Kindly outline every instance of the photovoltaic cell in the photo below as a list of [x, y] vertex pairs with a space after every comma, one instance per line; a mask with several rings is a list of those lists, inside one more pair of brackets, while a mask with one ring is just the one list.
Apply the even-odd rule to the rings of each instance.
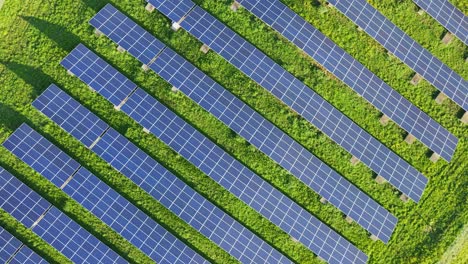
[[[79, 78], [90, 87], [100, 93], [105, 94], [114, 105], [117, 105], [124, 100], [127, 95], [136, 88], [136, 84], [135, 84], [126, 78], [118, 71], [96, 55], [94, 53], [88, 54], [89, 50], [83, 45], [79, 44], [68, 56], [61, 61], [61, 65]], [[112, 77], [113, 77], [114, 82], [107, 81]], [[93, 65], [93, 68], [89, 68], [88, 65]], [[81, 59], [86, 56], [86, 59]], [[93, 78], [89, 76], [96, 76]]]
[[[139, 248], [151, 258], [159, 263], [205, 263], [204, 259], [172, 235], [154, 221], [101, 181], [84, 168], [78, 165], [77, 170], [72, 180], [64, 187], [64, 191], [130, 242]], [[65, 153], [56, 147], [46, 139], [35, 132], [32, 132], [21, 139], [17, 144], [17, 148], [29, 150], [24, 154], [37, 158], [35, 161], [26, 160], [18, 156], [32, 167], [40, 161], [47, 169], [58, 167], [64, 159], [68, 163], [78, 164]], [[49, 104], [42, 105], [44, 110], [52, 114], [54, 109], [59, 111], [53, 115], [67, 116], [66, 112], [55, 108], [58, 103], [62, 104], [63, 109], [67, 109], [74, 114], [69, 118], [75, 120], [71, 123], [64, 123], [72, 126], [82, 122], [82, 118], [92, 119], [101, 126], [88, 126], [89, 130], [99, 130], [108, 125], [94, 115], [89, 115], [81, 105], [55, 86], [51, 86], [37, 99], [45, 103], [50, 100]], [[41, 174], [58, 187], [62, 186], [73, 173], [66, 170], [60, 170], [53, 174]], [[81, 133], [76, 135], [86, 142], [86, 137], [80, 137]], [[36, 145], [29, 145], [30, 141], [37, 141]], [[54, 149], [53, 155], [50, 154], [50, 149]], [[56, 159], [57, 155], [63, 159]], [[78, 130], [85, 133], [85, 130]]]
[[[69, 259], [76, 263], [125, 263], [127, 262], [108, 247], [86, 231], [64, 214], [54, 207], [51, 208], [32, 230], [48, 243], [54, 247]], [[24, 184], [4, 170], [0, 175], [0, 196], [5, 198], [0, 207], [12, 215], [25, 226], [29, 228], [50, 205], [46, 200], [41, 197]], [[20, 135], [35, 133], [32, 137], [37, 139], [39, 135], [28, 126], [23, 124], [14, 134], [18, 131]]]
[[[296, 142], [218, 84], [180, 56], [167, 47], [149, 67], [221, 120], [227, 125], [291, 172], [297, 175], [301, 180], [327, 199], [344, 212], [384, 241], [388, 241], [395, 226], [397, 220], [383, 208], [315, 157]], [[168, 126], [163, 122], [169, 119], [165, 117], [158, 120], [157, 116], [164, 115], [158, 110], [159, 103], [138, 88], [121, 109], [160, 138], [164, 131], [158, 128]], [[134, 22], [117, 14], [122, 14], [111, 6], [107, 6], [95, 16], [99, 17], [112, 16], [107, 19], [101, 18], [98, 23], [94, 18], [91, 23], [97, 28], [106, 28], [106, 32], [112, 32], [113, 29], [123, 27], [131, 29], [136, 27]], [[198, 148], [189, 144], [182, 144], [178, 142], [173, 148], [182, 153], [188, 153], [183, 156], [190, 160], [192, 150], [179, 149], [180, 145]], [[220, 183], [235, 194], [233, 182], [228, 185]], [[127, 37], [114, 35], [114, 41], [122, 41]], [[193, 163], [200, 167], [198, 160], [213, 160], [198, 157]], [[212, 177], [219, 182], [227, 177]], [[208, 174], [213, 173], [208, 167], [204, 172]], [[145, 108], [158, 113], [151, 115]], [[181, 131], [175, 127], [173, 131]], [[229, 172], [234, 175], [239, 172]], [[113, 17], [120, 17], [119, 21]], [[170, 116], [175, 116], [171, 111]], [[161, 106], [163, 113], [165, 108]], [[218, 156], [214, 160], [219, 160]], [[249, 175], [254, 175], [251, 171]]]
[[[21, 242], [7, 231], [0, 226], [0, 262], [4, 263], [11, 258], [16, 251], [22, 246]], [[15, 255], [10, 261], [9, 263], [15, 264], [17, 263], [25, 264], [29, 264], [48, 263], [26, 246], [23, 246]], [[0, 171], [3, 170], [1, 167]]]
[[240, 0], [239, 2], [248, 10], [292, 42], [310, 56], [372, 104], [379, 110], [393, 120], [401, 127], [417, 138], [423, 143], [446, 160], [450, 162], [459, 140], [447, 130], [380, 79], [364, 66], [310, 24], [279, 1], [263, 0]]
[[205, 11], [196, 6], [185, 19], [181, 22], [181, 26], [191, 33], [227, 60], [309, 121], [333, 140], [368, 166], [417, 203], [421, 197], [428, 180], [409, 164], [377, 140], [317, 94], [249, 43]]
[[466, 111], [468, 111], [468, 82], [425, 49], [395, 25], [365, 0], [331, 0], [327, 2], [332, 4], [352, 21], [360, 27], [385, 48], [396, 56], [416, 72], [422, 76], [429, 82], [459, 105]]
[[[289, 260], [254, 234], [196, 192], [157, 162], [113, 129], [109, 129], [96, 144], [92, 149], [102, 158], [123, 174], [128, 177], [159, 201], [170, 210], [236, 258], [245, 263], [289, 263]], [[63, 115], [60, 123], [73, 123], [77, 126], [81, 121], [73, 118], [76, 112], [88, 111], [87, 115], [94, 115], [82, 106]], [[53, 98], [63, 98], [68, 95], [62, 92], [62, 94]], [[73, 100], [70, 96], [65, 104]]]
[[449, 31], [455, 35], [463, 42], [468, 46], [468, 17], [463, 14], [463, 12], [458, 9], [452, 4], [447, 0], [433, 0], [429, 1], [425, 0], [413, 0], [419, 7], [423, 9]]
[[[127, 103], [122, 105], [122, 110], [150, 129], [154, 133], [199, 168], [232, 192], [296, 238], [323, 257], [337, 263], [348, 263], [365, 262], [367, 258], [363, 253], [301, 208], [234, 159], [201, 134], [139, 88], [128, 99]], [[137, 176], [154, 174], [149, 168], [156, 167], [156, 164], [145, 165], [147, 171], [139, 171], [139, 164], [144, 164], [149, 162], [145, 154], [138, 155], [138, 149], [114, 131], [109, 130], [93, 149], [112, 165], [151, 193], [151, 185], [146, 187]], [[169, 208], [174, 198], [164, 201], [167, 195], [161, 194], [153, 195]], [[191, 218], [182, 216], [183, 219], [190, 223]], [[135, 104], [138, 109], [134, 112], [132, 108]], [[181, 191], [176, 189], [172, 194], [176, 194]], [[175, 185], [167, 182], [164, 186]], [[101, 143], [106, 141], [105, 145], [101, 148]], [[141, 120], [142, 115], [147, 119]], [[130, 158], [132, 152], [136, 153]], [[169, 178], [175, 178], [172, 174]], [[164, 130], [164, 133], [157, 133]], [[334, 250], [339, 253], [335, 254]], [[209, 153], [208, 157], [205, 153]]]

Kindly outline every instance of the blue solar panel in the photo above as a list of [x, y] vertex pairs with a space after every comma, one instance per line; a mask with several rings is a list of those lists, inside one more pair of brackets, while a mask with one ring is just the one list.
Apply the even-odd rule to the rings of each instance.
[[[47, 114], [53, 121], [60, 122], [61, 116], [81, 106], [78, 102], [74, 101], [67, 102], [68, 95], [59, 92], [61, 91], [56, 85], [52, 84], [43, 94], [31, 104], [40, 111], [45, 111]], [[71, 124], [64, 123], [63, 126], [67, 127], [72, 135], [82, 141], [88, 146], [92, 144], [108, 127], [106, 123], [94, 116], [87, 115], [87, 112], [75, 111], [75, 119], [82, 121], [78, 126], [74, 126]], [[66, 160], [62, 158], [63, 164], [59, 162], [54, 162], [55, 165], [64, 166], [68, 166], [76, 169], [80, 165], [75, 161], [68, 158]], [[51, 148], [54, 152], [50, 155], [56, 155], [53, 153], [59, 153], [59, 149], [52, 145]], [[39, 173], [44, 174], [42, 171], [33, 166]], [[70, 170], [66, 170], [66, 174], [71, 175]], [[14, 153], [20, 156], [23, 153]], [[23, 152], [28, 150], [26, 148]]]
[[[347, 241], [331, 230], [274, 188], [223, 151], [177, 116], [140, 89], [137, 89], [123, 106], [122, 110], [135, 118], [177, 151], [210, 176], [276, 224], [305, 244], [322, 257], [338, 262], [365, 262], [367, 257]], [[134, 176], [151, 174], [152, 172], [138, 171], [138, 164], [144, 163], [145, 158], [134, 156], [134, 162], [125, 164], [131, 153], [136, 151], [134, 146], [126, 147], [125, 143], [120, 143], [120, 135], [109, 130], [93, 149], [115, 167], [131, 178], [136, 178]], [[102, 141], [109, 141], [101, 151], [99, 149]], [[139, 177], [135, 182], [145, 188]], [[138, 111], [132, 111], [132, 106], [138, 104]], [[106, 149], [108, 145], [114, 145], [110, 150]], [[171, 205], [172, 198], [165, 203]], [[150, 192], [152, 187], [148, 186], [146, 190]], [[163, 129], [166, 134], [160, 134]], [[147, 119], [141, 120], [142, 115]], [[189, 222], [191, 218], [183, 220]], [[151, 164], [148, 168], [156, 166]], [[207, 157], [205, 151], [210, 154]], [[129, 165], [130, 169], [124, 168]], [[142, 107], [147, 109], [142, 111]], [[173, 191], [177, 193], [181, 191]]]
[[[15, 252], [22, 244], [21, 242], [8, 232], [0, 226], [0, 262], [2, 263], [6, 263], [6, 262]], [[0, 171], [4, 170], [0, 167]]]
[[[119, 36], [125, 36], [125, 39], [119, 42], [119, 45], [132, 54], [135, 54], [136, 57], [145, 64], [149, 64], [166, 45], [155, 39], [141, 27], [137, 25], [132, 25], [132, 28], [123, 25], [117, 29], [109, 28], [104, 26], [99, 28], [99, 30], [113, 40], [122, 38]], [[96, 24], [112, 24], [117, 23], [122, 20], [128, 20], [128, 18], [123, 14], [119, 12], [112, 16], [115, 12], [115, 9], [112, 5], [108, 4], [89, 22], [93, 25]]]
[[[29, 228], [32, 226], [47, 209], [50, 205], [48, 202], [17, 179], [4, 169], [0, 169], [0, 197], [3, 197], [0, 201], [0, 207], [14, 217], [24, 225]], [[20, 128], [22, 133], [26, 128], [23, 124]]]
[[176, 1], [170, 0], [156, 0], [151, 2], [151, 4], [159, 10], [163, 10], [171, 20], [175, 22], [179, 22], [195, 5], [192, 1], [188, 0], [180, 0]]
[[[114, 68], [93, 53], [88, 54], [89, 50], [83, 45], [79, 44], [68, 56], [61, 61], [61, 65], [79, 78], [93, 89], [102, 94], [105, 94], [114, 105], [118, 105], [136, 88], [136, 84], [135, 84], [126, 78]], [[109, 82], [110, 77], [114, 77], [117, 82]], [[94, 65], [94, 68], [89, 68], [89, 65]], [[83, 56], [87, 59], [82, 60]], [[93, 78], [89, 76], [96, 76]]]
[[12, 264], [44, 264], [49, 263], [29, 248], [25, 246], [24, 246], [15, 254], [14, 258], [11, 259], [9, 263]]
[[[52, 207], [39, 222], [34, 226], [32, 230], [47, 242], [75, 263], [126, 263], [126, 261], [119, 256], [112, 250], [74, 222], [67, 216], [54, 207]], [[25, 226], [30, 227], [50, 206], [50, 204], [27, 186], [5, 171], [0, 173], [0, 196], [5, 199], [0, 203], [0, 207], [12, 215]], [[24, 135], [23, 132], [33, 130], [26, 125], [22, 125], [14, 134], [19, 131], [18, 135]], [[31, 137], [38, 139], [34, 135]], [[26, 135], [32, 134], [30, 132]]]
[[[34, 252], [26, 246], [22, 246], [23, 244], [16, 238], [7, 231], [0, 226], [0, 263], [6, 263], [9, 259], [11, 264], [19, 263], [23, 264], [28, 263], [34, 264], [43, 263], [48, 263]], [[21, 248], [15, 255], [15, 253], [21, 246]], [[4, 170], [1, 167], [0, 170]]]
[[434, 18], [443, 26], [456, 36], [468, 46], [468, 17], [463, 14], [463, 12], [458, 9], [452, 4], [447, 0], [413, 0], [418, 6], [426, 11], [430, 15]]
[[[60, 188], [75, 171], [73, 179], [62, 189], [112, 228], [158, 263], [204, 263], [203, 258], [168, 232], [161, 226], [138, 209], [124, 198], [77, 163], [66, 154], [33, 130], [16, 144], [17, 148], [28, 149], [21, 158], [34, 169], [34, 164], [42, 163], [45, 169], [55, 168], [65, 162], [78, 164], [77, 170], [71, 171], [62, 170], [52, 174], [42, 174]], [[94, 115], [90, 115], [79, 103], [73, 100], [66, 94], [56, 87], [51, 87], [38, 99], [45, 103], [47, 98], [52, 101], [42, 109], [51, 113], [57, 103], [63, 103], [64, 107], [73, 106], [73, 116], [69, 118], [77, 121], [74, 122], [81, 122], [83, 118], [93, 118], [103, 126], [98, 127], [89, 125], [88, 129], [95, 130], [107, 125]], [[24, 159], [25, 155], [34, 156], [36, 160]], [[55, 155], [50, 155], [50, 149], [54, 149]], [[37, 140], [38, 143], [33, 145], [29, 143]], [[64, 113], [59, 113], [63, 116], [68, 116]], [[64, 124], [73, 125], [73, 122]], [[86, 136], [81, 138], [86, 141]], [[60, 155], [61, 159], [55, 157]], [[78, 115], [83, 113], [87, 115]]]
[[123, 258], [118, 255], [107, 246], [56, 208], [52, 207], [38, 225], [34, 227], [33, 231], [75, 263], [127, 263]]
[[[344, 212], [384, 241], [388, 241], [398, 220], [374, 201], [319, 160], [284, 133], [230, 93], [184, 59], [167, 47], [149, 67], [164, 77], [164, 78], [221, 120], [232, 129], [268, 155], [281, 165], [297, 176], [304, 182], [339, 208]], [[149, 129], [159, 137], [162, 136], [162, 131], [157, 127], [166, 127], [166, 124], [157, 125], [157, 121], [162, 122], [168, 120], [165, 115], [164, 120], [158, 120], [157, 116], [162, 113], [155, 114], [145, 113], [146, 109], [153, 110], [160, 105], [143, 91], [138, 89], [129, 99], [127, 104], [123, 105], [123, 111], [129, 114], [143, 126]], [[98, 28], [105, 27], [109, 29], [120, 27], [120, 23], [125, 24], [127, 28], [134, 28], [136, 24], [130, 20], [122, 18], [116, 8], [111, 11], [107, 7], [103, 14], [118, 16], [120, 20], [113, 19], [113, 23], [93, 24]], [[185, 157], [190, 160], [192, 151], [177, 148], [181, 142], [174, 147], [179, 152], [186, 153]], [[232, 190], [234, 184], [230, 182], [229, 186], [221, 183], [226, 189]], [[101, 11], [95, 16], [102, 16]], [[115, 35], [114, 41], [119, 41]], [[351, 204], [356, 204], [351, 209]], [[174, 131], [180, 131], [175, 127]], [[204, 171], [208, 174], [212, 171]], [[333, 188], [337, 185], [341, 188]]]
[[[242, 262], [255, 263], [289, 263], [289, 260], [254, 234], [196, 192], [182, 181], [113, 129], [109, 129], [96, 144], [92, 149], [116, 169], [128, 177], [159, 201], [170, 210], [232, 255]], [[57, 124], [72, 123], [77, 125], [82, 121], [74, 119], [75, 111], [88, 111], [88, 115], [94, 115], [82, 106], [61, 116], [63, 120]], [[62, 92], [63, 94], [54, 98], [67, 96]], [[70, 97], [67, 102], [74, 100]]]
[[391, 183], [414, 201], [419, 201], [422, 195], [428, 180], [413, 167], [377, 140], [317, 94], [269, 58], [264, 54], [201, 8], [197, 7], [182, 21], [181, 26], [205, 43], [242, 71], [309, 121], [333, 140]]
[[468, 112], [468, 82], [425, 49], [395, 25], [365, 0], [328, 0], [332, 4], [352, 21], [360, 27], [372, 37], [416, 72], [422, 76], [429, 82]]
[[290, 9], [279, 1], [257, 0], [240, 0], [239, 2], [247, 9], [296, 45], [359, 94], [367, 100], [383, 113], [389, 117], [404, 129], [417, 138], [423, 143], [446, 160], [450, 161], [458, 143], [458, 139], [447, 130], [380, 79], [328, 38]]

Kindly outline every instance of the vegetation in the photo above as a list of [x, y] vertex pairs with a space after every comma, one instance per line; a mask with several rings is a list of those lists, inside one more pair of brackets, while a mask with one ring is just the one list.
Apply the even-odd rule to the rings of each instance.
[[[372, 180], [376, 175], [362, 163], [354, 167], [348, 161], [352, 157], [315, 128], [213, 52], [206, 55], [199, 52], [200, 43], [183, 30], [172, 32], [167, 19], [159, 13], [149, 14], [143, 9], [145, 1], [110, 1], [117, 7], [259, 112], [368, 194], [399, 218], [399, 223], [390, 243], [371, 242], [366, 231], [356, 224], [347, 224], [340, 211], [330, 205], [321, 205], [319, 196], [182, 94], [171, 92], [171, 87], [154, 73], [140, 71], [140, 64], [128, 54], [117, 53], [115, 45], [107, 38], [94, 36], [92, 27], [86, 22], [109, 1], [37, 1], [8, 0], [0, 11], [0, 140], [2, 143], [22, 122], [26, 122], [153, 218], [216, 264], [237, 262], [220, 248], [178, 218], [124, 176], [115, 170], [41, 114], [29, 104], [52, 83], [55, 83], [169, 169], [179, 177], [297, 263], [318, 263], [321, 262], [307, 249], [237, 199], [153, 136], [145, 134], [135, 122], [120, 112], [115, 111], [107, 100], [92, 92], [76, 78], [67, 75], [58, 62], [81, 41], [266, 180], [274, 185], [370, 256], [370, 263], [433, 263], [441, 258], [468, 221], [467, 199], [468, 175], [468, 128], [458, 120], [462, 112], [458, 106], [448, 100], [439, 106], [433, 100], [437, 90], [424, 81], [416, 87], [408, 83], [414, 73], [396, 58], [391, 56], [375, 41], [363, 32], [337, 10], [325, 6], [323, 1], [285, 0], [284, 2], [398, 91], [461, 139], [451, 163], [440, 160], [434, 165], [428, 160], [429, 150], [420, 143], [408, 145], [402, 141], [406, 133], [394, 123], [384, 127], [379, 124], [380, 112], [245, 10], [231, 12], [228, 7], [231, 1], [199, 0], [197, 3], [247, 39], [321, 95], [387, 146], [408, 161], [431, 180], [423, 198], [418, 204], [398, 200], [399, 192], [387, 184], [379, 185]], [[3, 148], [0, 148], [0, 165], [12, 173], [131, 262], [146, 263], [151, 260], [95, 217]], [[456, 39], [447, 47], [439, 41], [445, 30], [428, 15], [419, 16], [411, 0], [371, 1], [372, 4], [434, 54], [466, 79], [468, 78], [465, 56], [468, 48]], [[63, 263], [66, 258], [0, 209], [0, 225], [9, 230], [34, 250], [52, 262]]]

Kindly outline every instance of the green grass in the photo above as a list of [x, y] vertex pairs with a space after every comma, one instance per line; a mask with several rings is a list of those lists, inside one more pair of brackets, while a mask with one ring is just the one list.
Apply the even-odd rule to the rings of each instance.
[[[461, 113], [459, 107], [448, 101], [439, 106], [432, 100], [437, 90], [426, 82], [414, 87], [408, 83], [413, 72], [397, 59], [389, 56], [379, 44], [360, 31], [337, 10], [296, 0], [283, 1], [319, 29], [407, 98], [456, 135], [460, 142], [452, 162], [439, 161], [435, 165], [428, 161], [428, 149], [419, 142], [409, 146], [402, 141], [406, 133], [393, 123], [383, 128], [378, 122], [379, 112], [345, 85], [320, 69], [315, 63], [243, 9], [236, 13], [228, 11], [229, 1], [204, 0], [198, 2], [207, 10], [254, 44], [385, 144], [409, 162], [431, 180], [420, 203], [402, 203], [398, 198], [399, 193], [388, 185], [378, 185], [373, 180], [374, 174], [362, 164], [354, 167], [349, 164], [350, 155], [248, 78], [213, 52], [204, 55], [198, 51], [201, 43], [182, 30], [172, 33], [167, 19], [158, 13], [149, 14], [144, 11], [144, 1], [117, 1], [112, 3], [286, 132], [324, 161], [371, 196], [399, 218], [399, 223], [390, 243], [372, 242], [365, 231], [356, 224], [347, 224], [340, 211], [330, 205], [323, 205], [318, 201], [320, 197], [182, 94], [170, 92], [170, 86], [153, 73], [142, 72], [137, 61], [128, 54], [117, 53], [113, 43], [105, 37], [97, 38], [87, 22], [107, 1], [32, 1], [8, 0], [0, 12], [0, 84], [0, 142], [23, 122], [26, 122], [171, 231], [213, 262], [220, 263], [236, 262], [229, 255], [181, 220], [30, 106], [31, 102], [52, 82], [58, 85], [205, 196], [295, 261], [302, 263], [316, 263], [320, 262], [305, 247], [292, 241], [287, 235], [229, 193], [154, 137], [145, 134], [137, 124], [121, 112], [116, 112], [105, 99], [92, 92], [76, 78], [68, 76], [58, 62], [80, 42], [94, 50], [140, 86], [160, 100], [234, 156], [356, 245], [371, 257], [369, 263], [435, 263], [452, 243], [467, 221], [466, 191], [468, 183], [467, 174], [468, 130], [457, 118]], [[133, 263], [151, 262], [146, 256], [103, 224], [96, 218], [4, 149], [0, 147], [0, 164]], [[468, 72], [464, 58], [468, 49], [458, 40], [447, 46], [439, 42], [444, 29], [427, 15], [419, 17], [414, 10], [414, 4], [409, 0], [399, 1], [370, 1], [394, 22], [465, 78]], [[12, 232], [29, 246], [50, 261], [63, 262], [64, 257], [0, 210], [0, 224]]]

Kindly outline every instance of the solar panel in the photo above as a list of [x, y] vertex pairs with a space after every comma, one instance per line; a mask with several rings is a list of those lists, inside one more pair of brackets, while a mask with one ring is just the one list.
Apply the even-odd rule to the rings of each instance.
[[177, 22], [195, 6], [195, 5], [192, 1], [188, 0], [181, 0], [177, 1], [167, 0], [156, 0], [151, 4], [159, 10], [163, 10], [172, 21]]
[[[48, 243], [54, 247], [72, 261], [76, 263], [126, 263], [126, 261], [119, 256], [112, 250], [74, 222], [67, 216], [54, 207], [51, 208], [32, 230]], [[44, 213], [45, 209], [50, 207], [49, 203], [35, 192], [10, 174], [4, 171], [0, 175], [0, 197], [5, 198], [0, 205], [0, 207], [12, 215], [26, 227], [31, 227], [32, 223], [38, 219], [38, 217]], [[19, 131], [18, 135], [27, 135], [31, 134], [33, 130], [28, 126], [23, 124], [14, 134]], [[33, 137], [37, 139], [38, 135]]]
[[455, 35], [463, 42], [468, 46], [468, 17], [464, 15], [464, 13], [458, 9], [452, 4], [447, 0], [433, 0], [429, 1], [419, 0], [413, 0], [419, 7], [423, 9], [449, 31]]
[[331, 0], [327, 2], [332, 4], [352, 21], [360, 27], [385, 48], [396, 56], [416, 72], [420, 74], [424, 78], [465, 110], [468, 111], [468, 83], [459, 75], [434, 56], [395, 25], [365, 0]]
[[[158, 263], [207, 263], [203, 258], [175, 237], [116, 192], [63, 152], [46, 139], [34, 131], [33, 131], [16, 142], [16, 148], [27, 149], [26, 153], [20, 158], [33, 168], [36, 163], [44, 164], [46, 169], [55, 168], [63, 162], [78, 164], [72, 180], [65, 185], [63, 189], [66, 193], [76, 200], [130, 242]], [[73, 126], [75, 122], [81, 124], [81, 118], [94, 118], [101, 127], [90, 126], [89, 129], [99, 129], [107, 125], [101, 120], [88, 112], [83, 112], [84, 108], [55, 86], [45, 91], [38, 100], [45, 103], [47, 98], [52, 101], [44, 109], [51, 114], [57, 103], [63, 103], [63, 108], [73, 112], [73, 116], [69, 117], [75, 121], [71, 123], [63, 123]], [[73, 173], [64, 169], [53, 174], [44, 174], [42, 175], [59, 187], [63, 186]], [[34, 160], [24, 159], [25, 155], [36, 158]], [[54, 155], [50, 155], [50, 149], [54, 149]], [[62, 117], [68, 115], [59, 111]], [[85, 142], [88, 137], [81, 137]], [[38, 142], [32, 146], [30, 142]], [[57, 160], [56, 155], [63, 158]], [[78, 115], [82, 112], [86, 115]], [[60, 101], [64, 99], [68, 102]]]
[[249, 43], [198, 6], [180, 23], [182, 27], [206, 44], [243, 72], [301, 115], [337, 143], [364, 163], [413, 200], [417, 202], [421, 197], [428, 180], [409, 164], [377, 140], [317, 94]]
[[[109, 65], [103, 60], [93, 53], [88, 54], [89, 50], [82, 44], [79, 44], [68, 56], [61, 61], [61, 65], [68, 69], [73, 74], [89, 85], [93, 89], [102, 94], [105, 94], [114, 105], [117, 105], [121, 102], [136, 88], [136, 84], [135, 84], [125, 77], [113, 67]], [[111, 76], [115, 82], [108, 82]], [[93, 65], [93, 68], [89, 68], [88, 65]], [[87, 59], [82, 60], [83, 56]], [[95, 78], [91, 78], [90, 76], [95, 76]]]
[[[22, 245], [21, 241], [16, 238], [7, 231], [0, 226], [0, 263], [6, 263], [9, 259], [11, 264], [20, 263], [22, 264], [27, 263], [35, 264], [40, 263], [48, 263], [29, 248], [24, 246], [15, 254], [15, 253]], [[4, 170], [1, 167], [0, 170]]]
[[[116, 169], [129, 178], [159, 201], [166, 207], [229, 253], [242, 262], [255, 263], [289, 263], [289, 260], [254, 234], [196, 192], [182, 181], [113, 129], [109, 129], [94, 146], [92, 150]], [[74, 118], [76, 112], [88, 111], [86, 117], [94, 115], [81, 105], [72, 111], [66, 112], [61, 116], [61, 121], [57, 124], [73, 124], [78, 125], [81, 121]], [[67, 96], [63, 91], [60, 95], [55, 96], [52, 98], [63, 98]], [[73, 100], [69, 95], [64, 106]], [[56, 102], [51, 101], [51, 105], [62, 101]]]
[[[47, 209], [50, 205], [48, 202], [37, 194], [31, 191], [31, 189], [11, 175], [10, 173], [3, 169], [0, 169], [0, 197], [3, 197], [0, 201], [0, 207], [10, 214], [28, 228], [32, 227], [34, 223]], [[22, 133], [27, 128], [23, 125], [19, 128]], [[7, 141], [13, 140], [11, 136]]]
[[408, 132], [446, 160], [450, 161], [456, 148], [458, 140], [455, 136], [397, 92], [387, 84], [310, 24], [279, 1], [257, 0], [239, 0], [240, 4], [301, 49], [372, 104], [379, 110]]
[[[230, 93], [184, 59], [168, 48], [165, 48], [149, 67], [155, 71], [221, 120], [232, 129], [286, 168], [344, 212], [384, 241], [388, 241], [395, 226], [397, 219], [358, 189], [335, 172], [292, 139]], [[146, 109], [153, 109], [158, 112], [158, 103], [143, 91], [138, 89], [121, 109], [129, 114], [143, 126], [149, 129], [159, 137], [163, 135], [157, 127], [167, 127], [164, 121], [169, 119], [158, 120], [157, 116], [163, 113], [149, 114]], [[121, 41], [132, 42], [126, 37], [131, 34], [132, 28], [139, 27], [134, 22], [128, 19], [113, 7], [108, 5], [95, 16], [100, 19], [92, 19], [90, 23], [99, 29], [105, 28], [105, 32], [114, 35], [114, 41]], [[179, 152], [187, 153], [184, 157], [190, 160], [192, 151], [178, 148], [182, 144], [178, 142], [174, 148]], [[117, 28], [126, 28], [127, 35], [121, 36], [111, 33]], [[222, 185], [228, 189], [233, 188], [232, 183], [230, 186]], [[208, 169], [205, 173], [209, 174], [212, 171]], [[196, 166], [201, 166], [195, 159]], [[173, 131], [180, 131], [178, 127]], [[164, 123], [159, 126], [157, 122]], [[164, 113], [165, 107], [161, 107]], [[165, 143], [173, 143], [174, 140]], [[171, 112], [171, 116], [176, 116]], [[202, 160], [206, 158], [197, 158]]]
[[[182, 155], [219, 183], [280, 227], [324, 258], [339, 262], [364, 262], [367, 258], [363, 253], [289, 199], [222, 150], [154, 99], [146, 94], [143, 90], [137, 89], [128, 99], [126, 104], [122, 105], [122, 111], [130, 115]], [[139, 175], [148, 175], [152, 172], [138, 171], [138, 164], [144, 163], [144, 158], [133, 157], [134, 162], [125, 164], [131, 168], [126, 170], [122, 160], [129, 157], [136, 147], [130, 143], [118, 143], [124, 140], [120, 135], [109, 130], [93, 149], [111, 164], [132, 179]], [[105, 146], [99, 153], [101, 141], [109, 141], [106, 145], [118, 145], [109, 149]], [[141, 185], [141, 179], [136, 179], [136, 183]], [[151, 193], [149, 185], [146, 190]], [[128, 154], [120, 154], [121, 151]], [[172, 199], [166, 202], [170, 204]], [[204, 152], [209, 153], [208, 157]], [[156, 166], [152, 165], [147, 168]]]
[[12, 264], [44, 264], [49, 263], [29, 248], [25, 246], [24, 246], [15, 254], [14, 258], [11, 259], [9, 263]]

